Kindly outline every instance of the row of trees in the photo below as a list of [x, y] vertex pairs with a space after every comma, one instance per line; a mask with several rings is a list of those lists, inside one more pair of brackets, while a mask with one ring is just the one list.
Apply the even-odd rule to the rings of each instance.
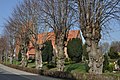
[[105, 43], [100, 44], [100, 48], [103, 54], [107, 55], [107, 57], [108, 55], [110, 59], [116, 59], [120, 58], [120, 41], [112, 41], [110, 45], [108, 42], [103, 42]]
[[114, 41], [113, 43], [112, 41], [108, 54], [111, 59], [116, 59], [120, 58], [120, 41]]
[[[103, 55], [98, 46], [99, 42], [101, 38], [101, 31], [107, 30], [108, 28], [109, 27], [105, 24], [114, 19], [119, 20], [120, 18], [120, 1], [118, 0], [25, 0], [19, 4], [14, 10], [12, 14], [7, 21], [5, 25], [7, 34], [10, 38], [9, 41], [12, 45], [10, 46], [14, 46], [18, 43], [21, 45], [20, 50], [24, 57], [23, 62], [26, 60], [25, 54], [28, 48], [27, 47], [30, 40], [36, 51], [35, 50], [36, 55], [36, 68], [38, 68], [42, 67], [41, 48], [45, 45], [39, 44], [37, 43], [38, 39], [38, 34], [43, 32], [47, 32], [51, 30], [54, 32], [55, 36], [55, 42], [57, 58], [57, 67], [58, 71], [63, 71], [64, 67], [65, 58], [64, 53], [64, 46], [67, 36], [68, 32], [71, 28], [75, 28], [75, 25], [79, 27], [86, 42], [87, 51], [89, 59], [89, 71], [90, 73], [101, 74], [102, 72], [103, 62], [104, 60]], [[44, 37], [44, 41], [46, 41], [45, 39]]]

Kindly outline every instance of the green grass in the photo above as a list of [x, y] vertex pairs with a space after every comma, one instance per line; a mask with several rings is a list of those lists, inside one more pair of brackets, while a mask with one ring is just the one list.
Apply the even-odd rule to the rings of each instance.
[[[35, 62], [31, 60], [28, 60], [28, 67], [31, 68], [35, 68]], [[13, 64], [16, 65], [20, 65], [20, 61], [14, 60], [13, 59]], [[10, 63], [9, 59], [7, 62], [3, 62], [6, 64], [10, 64]]]
[[35, 60], [28, 60], [28, 67], [31, 68], [35, 68]]
[[81, 72], [85, 73], [86, 71], [85, 64], [83, 63], [74, 63], [76, 64], [72, 64], [66, 65], [66, 67], [64, 69], [65, 72]]
[[20, 61], [14, 60], [13, 59], [13, 64], [18, 65], [20, 64]]
[[[20, 64], [20, 62], [16, 60], [13, 60], [13, 64], [18, 65]], [[10, 64], [10, 61], [8, 60], [3, 63], [7, 64]]]
[[33, 68], [35, 68], [35, 63], [28, 63], [28, 67]]

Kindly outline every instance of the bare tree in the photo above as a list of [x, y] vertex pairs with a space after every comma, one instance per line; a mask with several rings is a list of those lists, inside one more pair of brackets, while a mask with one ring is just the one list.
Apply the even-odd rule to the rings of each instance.
[[109, 50], [110, 46], [108, 42], [105, 42], [100, 44], [100, 49], [104, 55], [106, 53], [107, 54]]
[[40, 24], [40, 14], [41, 16], [40, 11], [40, 1], [38, 0], [24, 0], [24, 1], [17, 9], [19, 13], [20, 16], [22, 16], [18, 18], [20, 19], [18, 19], [23, 26], [24, 28], [21, 29], [25, 29], [25, 38], [27, 35], [27, 37], [29, 41], [30, 42], [32, 43], [35, 49], [35, 57], [36, 61], [35, 59], [36, 64], [36, 68], [38, 69], [42, 67], [42, 62], [41, 49], [43, 46], [43, 45], [38, 43], [38, 35], [39, 33], [44, 31], [43, 25], [42, 27]]
[[112, 41], [111, 46], [110, 44], [110, 49], [108, 53], [109, 57], [112, 59], [116, 59], [120, 58], [120, 41]]
[[23, 66], [27, 66], [27, 58], [26, 54], [28, 47], [28, 43], [29, 39], [28, 34], [29, 36], [28, 27], [29, 29], [28, 25], [29, 26], [28, 22], [28, 18], [27, 14], [23, 14], [26, 12], [24, 12], [25, 8], [24, 5], [21, 4], [15, 8], [13, 12], [11, 17], [9, 17], [9, 20], [7, 20], [8, 25], [7, 28], [8, 31], [11, 31], [10, 36], [14, 36], [11, 38], [15, 39], [14, 42], [14, 46], [19, 45], [20, 47], [19, 51], [20, 51], [21, 54], [22, 52], [22, 60], [21, 63], [22, 61], [21, 65]]
[[[16, 11], [15, 9], [13, 13], [15, 13], [11, 15], [13, 16], [8, 18], [10, 19], [7, 20], [7, 24], [5, 24], [6, 32], [7, 35], [9, 39], [8, 39], [10, 50], [10, 54], [11, 52], [10, 57], [11, 57], [10, 60], [11, 58], [10, 62], [12, 62], [13, 56], [14, 54], [15, 56], [14, 50], [15, 52], [16, 45], [19, 45], [21, 50], [18, 51], [22, 51], [21, 53], [23, 53], [24, 50], [24, 53], [23, 56], [24, 54], [23, 59], [26, 57], [24, 57], [26, 52], [27, 51], [22, 49], [26, 49], [28, 47], [26, 45], [27, 43], [25, 39], [26, 39], [26, 35], [25, 31], [23, 31], [22, 23], [21, 25], [18, 20], [19, 17], [15, 15], [19, 14], [16, 12]], [[26, 63], [25, 60], [22, 64], [22, 66], [26, 66], [28, 64], [24, 64]], [[18, 54], [17, 52], [16, 54]]]
[[8, 24], [5, 24], [5, 28], [4, 31], [5, 29], [5, 34], [3, 35], [6, 35], [8, 44], [9, 49], [8, 47], [9, 59], [11, 60], [9, 60], [11, 65], [12, 63], [13, 65], [13, 55], [15, 55], [14, 50], [15, 52], [15, 36], [14, 31], [10, 29], [10, 25], [11, 26], [8, 22]]
[[8, 47], [7, 38], [6, 36], [1, 36], [0, 39], [0, 52], [1, 56], [0, 54], [1, 59], [3, 62], [7, 62], [8, 58], [8, 49], [7, 51]]
[[58, 56], [56, 56], [57, 58], [57, 67], [58, 71], [63, 71], [64, 67], [64, 61], [65, 57], [64, 53], [65, 41], [67, 41], [67, 35], [70, 28], [76, 21], [75, 17], [73, 16], [75, 16], [75, 12], [72, 9], [70, 5], [71, 1], [67, 0], [41, 0], [41, 11], [43, 12], [42, 15], [43, 15], [42, 17], [43, 23], [44, 23], [48, 26], [54, 31], [55, 37], [56, 54]]
[[22, 66], [27, 66], [27, 58], [26, 54], [28, 49], [28, 44], [31, 42], [33, 45], [35, 49], [36, 61], [36, 68], [42, 67], [42, 61], [41, 50], [42, 44], [41, 46], [38, 42], [38, 36], [39, 32], [43, 32], [41, 31], [45, 29], [44, 28], [40, 26], [39, 20], [41, 19], [39, 18], [41, 14], [40, 15], [40, 11], [39, 0], [25, 0], [21, 3], [18, 4], [20, 5], [17, 5], [12, 14], [12, 15], [7, 22], [9, 25], [8, 29], [10, 29], [15, 34], [14, 36], [16, 44], [19, 43], [18, 45], [20, 46], [20, 49], [19, 49], [22, 54], [23, 58], [22, 59]]
[[106, 24], [106, 23], [110, 22], [112, 20], [117, 19], [115, 20], [120, 20], [120, 0], [77, 0], [78, 6], [79, 16], [80, 28], [82, 32], [82, 34], [86, 42], [87, 46], [87, 50], [89, 57], [89, 68], [90, 66], [89, 72], [91, 73], [100, 74], [102, 73], [103, 63], [104, 60], [103, 55], [98, 46], [98, 44], [101, 38], [101, 31], [104, 31], [109, 29], [108, 25], [107, 27]]
[[115, 48], [115, 52], [120, 52], [120, 41], [114, 41], [112, 42], [110, 47], [111, 47]]
[[23, 2], [27, 5], [25, 5], [28, 11], [28, 12], [30, 23], [31, 24], [29, 29], [30, 35], [29, 33], [30, 41], [33, 45], [35, 49], [35, 60], [36, 68], [38, 69], [42, 68], [42, 57], [41, 52], [43, 45], [44, 44], [39, 44], [38, 40], [39, 38], [38, 39], [38, 34], [44, 31], [44, 26], [41, 26], [40, 21], [41, 17], [40, 19], [41, 14], [39, 13], [41, 13], [40, 10], [40, 1], [38, 0], [32, 1], [34, 0], [25, 0], [25, 2]]

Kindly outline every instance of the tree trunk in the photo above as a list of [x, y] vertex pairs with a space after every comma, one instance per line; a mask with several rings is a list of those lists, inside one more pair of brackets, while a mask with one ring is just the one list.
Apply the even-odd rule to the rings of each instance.
[[67, 52], [67, 46], [64, 47], [64, 52], [66, 60], [69, 61], [70, 59]]
[[29, 66], [28, 65], [27, 52], [27, 46], [26, 48], [27, 44], [26, 46], [25, 42], [23, 42], [21, 48], [22, 59], [21, 62], [21, 66], [25, 67]]
[[104, 59], [103, 55], [98, 46], [98, 42], [95, 41], [90, 39], [86, 39], [87, 46], [87, 50], [89, 57], [89, 64], [88, 65], [90, 69], [89, 68], [89, 73], [94, 74], [102, 74], [103, 63]]
[[57, 42], [57, 49], [58, 53], [56, 54], [58, 54], [57, 59], [57, 70], [59, 71], [63, 71], [65, 66], [64, 67], [65, 60], [64, 47], [64, 36], [63, 35], [61, 36], [57, 36], [56, 40]]
[[10, 56], [10, 64], [13, 64], [13, 56]]
[[43, 65], [42, 64], [42, 56], [41, 51], [36, 50], [35, 58], [36, 56], [35, 60], [36, 58], [36, 63], [35, 61], [36, 65], [36, 69], [41, 69]]
[[21, 66], [26, 67], [28, 66], [28, 62], [26, 54], [23, 53], [22, 56]]
[[5, 61], [7, 64], [8, 59], [8, 55], [7, 52], [4, 52], [5, 56]]
[[10, 64], [13, 64], [13, 57], [14, 59], [13, 55], [15, 54], [14, 51], [14, 50], [11, 46], [11, 50], [10, 59]]
[[58, 71], [63, 71], [64, 69], [64, 65], [65, 61], [63, 48], [62, 46], [58, 46], [58, 52], [57, 63], [57, 67]]

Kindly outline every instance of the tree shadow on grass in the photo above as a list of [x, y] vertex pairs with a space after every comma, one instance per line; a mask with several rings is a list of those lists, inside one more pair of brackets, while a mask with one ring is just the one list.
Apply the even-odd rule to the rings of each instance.
[[80, 67], [77, 65], [70, 65], [66, 70], [66, 72], [71, 72], [71, 71], [76, 69]]

